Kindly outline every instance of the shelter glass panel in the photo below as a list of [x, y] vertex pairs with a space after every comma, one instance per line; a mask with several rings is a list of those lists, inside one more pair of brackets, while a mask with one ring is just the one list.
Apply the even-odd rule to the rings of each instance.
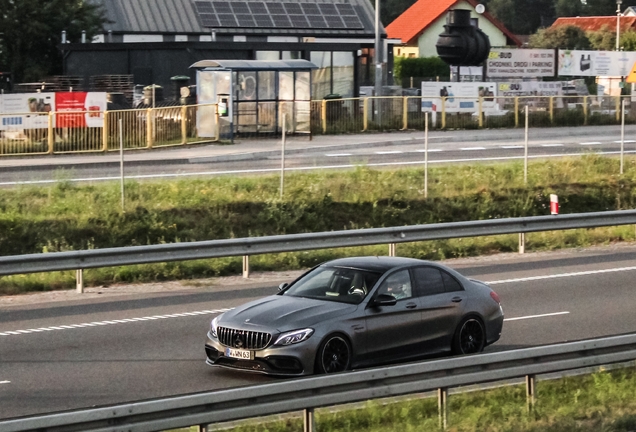
[[294, 100], [294, 72], [284, 72], [280, 71], [279, 74], [279, 100]]
[[353, 97], [354, 93], [354, 57], [353, 52], [333, 52], [333, 93], [339, 94], [344, 97]]
[[296, 89], [295, 96], [295, 100], [300, 101], [307, 101], [311, 100], [310, 87], [310, 72], [296, 72], [296, 76], [295, 89]]
[[257, 90], [256, 76], [256, 72], [250, 71], [238, 72], [239, 98], [239, 100], [256, 100]]
[[327, 51], [312, 51], [309, 60], [319, 68], [312, 71], [312, 95], [314, 99], [321, 99], [325, 96], [331, 93], [331, 52]]
[[258, 71], [258, 100], [276, 100], [276, 90], [275, 71]]

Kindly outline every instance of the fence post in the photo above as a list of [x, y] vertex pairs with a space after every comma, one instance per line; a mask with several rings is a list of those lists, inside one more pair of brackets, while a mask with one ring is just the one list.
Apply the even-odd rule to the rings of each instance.
[[321, 116], [322, 130], [323, 134], [326, 134], [327, 128], [327, 100], [323, 99], [322, 101], [321, 108]]
[[407, 130], [408, 128], [408, 96], [403, 96], [403, 126], [402, 130]]
[[54, 152], [54, 141], [55, 143], [54, 135], [55, 131], [54, 130], [53, 124], [54, 120], [54, 116], [53, 112], [49, 112], [48, 117], [48, 125], [47, 148], [47, 154], [53, 154]]
[[620, 121], [620, 105], [621, 97], [617, 95], [615, 104], [616, 120], [617, 122]]
[[396, 244], [394, 243], [390, 243], [389, 246], [389, 256], [394, 257], [396, 256]]
[[367, 131], [368, 127], [368, 103], [369, 99], [368, 97], [363, 99], [363, 131]]
[[304, 432], [314, 432], [315, 430], [315, 422], [314, 409], [312, 408], [308, 408], [304, 409]]
[[525, 252], [525, 233], [519, 233], [519, 254], [524, 254]]
[[[219, 117], [220, 117], [218, 106], [218, 104], [215, 105], [215, 114], [216, 134], [216, 141], [219, 141], [221, 136], [220, 129], [221, 128], [220, 123]], [[196, 136], [198, 137], [198, 130]]]
[[483, 128], [483, 97], [481, 96], [479, 96], [478, 101], [478, 126], [480, 129]]
[[441, 98], [442, 104], [442, 112], [441, 129], [445, 129], [446, 127], [446, 98], [445, 96]]
[[83, 275], [83, 271], [82, 269], [78, 269], [77, 271], [76, 269], [76, 292], [78, 293], [82, 293], [84, 292]]
[[153, 119], [153, 109], [148, 107], [146, 117], [146, 122], [147, 144], [147, 148], [151, 149], [153, 147], [154, 143], [152, 117]]
[[187, 144], [187, 113], [187, 107], [188, 106], [184, 105], [181, 108], [181, 128], [182, 140], [182, 144]]
[[584, 125], [587, 125], [588, 123], [588, 96], [585, 96], [583, 97], [584, 101], [583, 105], [584, 119]]
[[550, 96], [549, 99], [549, 107], [550, 123], [553, 124], [554, 122], [554, 96]]
[[526, 375], [526, 393], [527, 397], [528, 411], [531, 411], [534, 406], [535, 402], [536, 388], [536, 375]]
[[515, 122], [515, 127], [518, 127], [519, 125], [519, 98], [520, 97], [516, 96], [514, 98], [514, 102]]
[[108, 123], [109, 117], [109, 112], [104, 110], [103, 117], [102, 139], [102, 151], [107, 152], [108, 148], [109, 127]]
[[242, 261], [242, 274], [244, 279], [248, 279], [249, 277], [250, 270], [249, 261], [249, 255], [244, 255]]
[[439, 428], [445, 430], [446, 430], [447, 426], [447, 410], [448, 388], [438, 388], [438, 406]]

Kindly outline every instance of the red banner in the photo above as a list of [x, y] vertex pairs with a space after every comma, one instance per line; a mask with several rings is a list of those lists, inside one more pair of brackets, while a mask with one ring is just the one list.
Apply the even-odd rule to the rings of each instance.
[[56, 127], [61, 128], [103, 127], [103, 113], [106, 109], [107, 104], [106, 97], [106, 93], [68, 92], [57, 92], [55, 96], [56, 118]]

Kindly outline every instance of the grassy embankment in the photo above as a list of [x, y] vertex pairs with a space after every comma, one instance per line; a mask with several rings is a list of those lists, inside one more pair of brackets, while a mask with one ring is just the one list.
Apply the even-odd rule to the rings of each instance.
[[[423, 171], [422, 167], [392, 171], [368, 169], [362, 166], [352, 171], [331, 171], [286, 175], [285, 198], [279, 199], [279, 176], [245, 178], [221, 177], [207, 179], [157, 182], [128, 182], [126, 186], [126, 213], [121, 213], [118, 183], [80, 186], [65, 180], [48, 187], [27, 187], [0, 190], [0, 255], [8, 255], [269, 235], [525, 216], [549, 214], [549, 193], [558, 193], [563, 213], [571, 213], [636, 208], [636, 195], [632, 188], [636, 174], [636, 159], [627, 159], [625, 174], [620, 177], [617, 159], [588, 155], [583, 157], [530, 163], [528, 186], [523, 184], [523, 165], [518, 163], [484, 165], [436, 166], [429, 170], [429, 197], [425, 200], [423, 192]], [[88, 270], [83, 277], [87, 285], [199, 278], [241, 273], [241, 258], [218, 259]], [[434, 260], [517, 250], [517, 235], [398, 244], [398, 255]], [[526, 250], [545, 250], [635, 240], [634, 226], [531, 234], [527, 236]], [[322, 250], [251, 257], [253, 271], [305, 268], [338, 256], [364, 254], [387, 254], [388, 246]], [[57, 272], [49, 274], [22, 275], [0, 278], [0, 295], [74, 287], [74, 272]]]
[[[530, 413], [526, 403], [525, 386], [517, 385], [467, 393], [451, 394], [449, 398], [447, 432], [626, 432], [636, 431], [636, 367], [631, 367], [612, 371], [538, 382], [536, 403]], [[392, 402], [368, 401], [363, 408], [350, 410], [323, 408], [316, 411], [316, 429], [321, 432], [414, 432], [438, 430], [438, 410], [436, 397], [427, 397]], [[302, 430], [302, 418], [288, 416], [281, 419], [266, 419], [246, 420], [231, 428], [231, 432], [290, 432]], [[192, 428], [179, 430], [179, 432], [193, 432]]]

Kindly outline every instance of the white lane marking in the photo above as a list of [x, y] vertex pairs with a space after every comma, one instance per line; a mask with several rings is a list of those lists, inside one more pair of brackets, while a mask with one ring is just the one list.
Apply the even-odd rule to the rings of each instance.
[[486, 148], [484, 147], [468, 147], [464, 148], [460, 148], [461, 151], [471, 151], [482, 150], [486, 150]]
[[[428, 149], [428, 152], [441, 152], [444, 150], [442, 149]], [[419, 150], [415, 150], [415, 152], [422, 153], [426, 153], [427, 150], [425, 149], [417, 149]]]
[[513, 321], [529, 319], [540, 318], [554, 316], [569, 314], [571, 312], [567, 311], [552, 313], [543, 314], [526, 316], [510, 318], [505, 318], [504, 321]]
[[374, 153], [380, 155], [391, 154], [400, 154], [404, 152], [397, 150], [393, 150], [395, 151], [377, 151]]
[[600, 145], [603, 143], [596, 141], [594, 142], [584, 142], [578, 144], [585, 146], [588, 145]]
[[11, 382], [7, 380], [4, 381], [0, 381], [0, 384], [8, 384]]
[[540, 146], [545, 147], [563, 147], [564, 145], [565, 144], [558, 143], [555, 143], [551, 144], [543, 144]]
[[[622, 142], [627, 143], [636, 143], [636, 140], [625, 140]], [[618, 141], [614, 141], [614, 143], [621, 143], [621, 142], [619, 139]]]
[[331, 157], [337, 157], [352, 156], [352, 153], [334, 153], [332, 154], [327, 154], [324, 156]]
[[501, 148], [506, 149], [515, 149], [524, 148], [524, 146], [520, 145], [509, 145], [505, 146], [501, 146]]
[[636, 270], [636, 266], [630, 266], [632, 267], [627, 267], [608, 269], [577, 272], [566, 273], [549, 275], [535, 276], [522, 278], [518, 278], [495, 281], [486, 282], [487, 284], [492, 285], [503, 284], [507, 283], [520, 282], [532, 281], [556, 278], [560, 278], [591, 275], [596, 274], [610, 273]]
[[7, 336], [24, 334], [35, 333], [44, 331], [63, 330], [109, 325], [124, 323], [133, 323], [161, 318], [170, 318], [187, 317], [195, 315], [200, 315], [215, 314], [225, 312], [231, 309], [223, 308], [225, 309], [208, 310], [180, 313], [168, 315], [154, 316], [134, 318], [118, 320], [91, 322], [80, 324], [47, 327], [43, 328], [20, 330], [0, 332], [0, 336]]

